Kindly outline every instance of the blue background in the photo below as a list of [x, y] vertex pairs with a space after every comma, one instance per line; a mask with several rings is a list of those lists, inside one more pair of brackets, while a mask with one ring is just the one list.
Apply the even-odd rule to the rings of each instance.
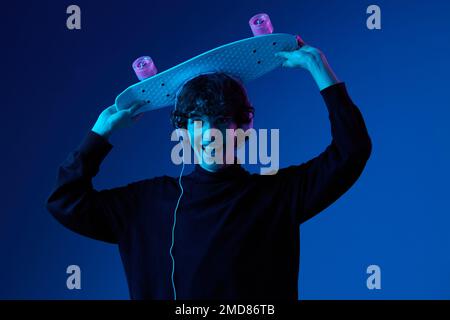
[[[53, 186], [57, 167], [78, 144], [92, 126], [101, 110], [113, 103], [115, 96], [137, 80], [130, 65], [137, 56], [152, 55], [160, 72], [216, 46], [251, 36], [247, 20], [259, 11], [269, 13], [276, 32], [299, 33], [309, 44], [322, 49], [340, 79], [346, 82], [350, 95], [363, 113], [373, 144], [373, 153], [361, 178], [340, 200], [301, 227], [301, 270], [299, 278], [300, 299], [450, 299], [450, 249], [448, 189], [450, 152], [448, 81], [450, 48], [450, 3], [443, 1], [376, 1], [382, 12], [382, 30], [366, 29], [366, 8], [373, 3], [365, 1], [130, 1], [11, 1], [1, 7], [1, 78], [2, 86], [1, 156], [0, 299], [129, 299], [124, 272], [116, 246], [88, 239], [66, 230], [47, 213], [44, 203]], [[327, 111], [314, 82], [306, 71], [298, 69], [279, 69], [247, 85], [249, 95], [256, 109], [256, 127], [280, 129], [280, 151], [281, 167], [306, 161], [320, 153], [331, 141]], [[132, 128], [122, 130], [111, 137], [114, 148], [103, 164], [94, 186], [99, 189], [123, 185], [131, 181], [166, 174], [176, 176], [180, 168], [171, 163], [169, 107], [148, 114]], [[72, 32], [66, 28], [66, 8], [71, 4], [80, 5], [82, 14], [82, 30]], [[82, 272], [82, 290], [69, 291], [66, 287], [66, 267], [71, 264], [80, 265]], [[373, 263], [381, 267], [382, 290], [368, 290], [366, 268]], [[259, 167], [247, 167], [248, 171], [257, 172]]]

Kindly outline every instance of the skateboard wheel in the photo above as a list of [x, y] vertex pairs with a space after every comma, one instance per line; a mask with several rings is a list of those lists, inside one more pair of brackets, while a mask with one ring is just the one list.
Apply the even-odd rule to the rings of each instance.
[[133, 62], [132, 66], [136, 74], [136, 75], [140, 81], [144, 80], [158, 73], [156, 66], [150, 56], [143, 56], [138, 58]]
[[273, 33], [273, 27], [271, 23], [270, 19], [268, 15], [264, 13], [254, 15], [249, 21], [249, 24], [253, 33], [254, 36], [256, 36]]

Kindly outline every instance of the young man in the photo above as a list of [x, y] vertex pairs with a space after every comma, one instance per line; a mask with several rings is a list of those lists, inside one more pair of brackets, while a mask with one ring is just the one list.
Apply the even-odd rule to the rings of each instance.
[[[93, 188], [92, 179], [98, 172], [100, 164], [112, 147], [108, 140], [112, 132], [133, 122], [133, 116], [140, 104], [135, 104], [128, 110], [117, 111], [114, 106], [105, 110], [80, 146], [59, 168], [56, 187], [47, 202], [47, 207], [56, 219], [69, 229], [91, 238], [118, 244], [126, 273], [131, 299], [175, 299], [184, 299], [298, 299], [297, 283], [299, 267], [299, 225], [329, 206], [352, 186], [363, 170], [371, 152], [371, 142], [361, 114], [348, 95], [344, 83], [339, 82], [323, 55], [318, 49], [305, 45], [296, 51], [278, 53], [285, 58], [284, 67], [303, 67], [310, 72], [318, 86], [327, 107], [331, 124], [332, 142], [322, 153], [308, 162], [281, 169], [274, 175], [251, 174], [238, 164], [196, 164], [193, 172], [182, 177], [184, 194], [179, 204], [172, 252], [176, 263], [172, 281], [172, 261], [168, 251], [171, 246], [175, 207], [180, 194], [178, 179], [166, 176], [143, 180], [122, 187], [99, 191]], [[197, 77], [186, 83], [179, 95], [176, 109], [171, 116], [175, 127], [187, 128], [191, 133], [196, 120], [201, 120], [204, 127], [222, 130], [244, 127], [252, 120], [253, 110], [242, 87], [231, 78], [222, 73]], [[208, 140], [201, 140], [202, 148], [207, 149]]]

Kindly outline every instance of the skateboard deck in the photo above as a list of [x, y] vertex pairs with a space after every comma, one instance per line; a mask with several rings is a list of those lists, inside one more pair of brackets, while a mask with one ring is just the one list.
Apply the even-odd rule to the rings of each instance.
[[276, 57], [275, 53], [281, 51], [290, 51], [298, 49], [299, 45], [295, 35], [280, 33], [266, 34], [244, 39], [220, 46], [190, 59], [160, 73], [156, 74], [129, 87], [116, 97], [115, 104], [119, 110], [127, 108], [137, 101], [145, 101], [146, 103], [137, 113], [148, 111], [174, 105], [177, 92], [185, 82], [199, 75], [214, 72], [224, 72], [238, 79], [244, 84], [265, 74], [280, 66], [285, 59], [281, 57]]

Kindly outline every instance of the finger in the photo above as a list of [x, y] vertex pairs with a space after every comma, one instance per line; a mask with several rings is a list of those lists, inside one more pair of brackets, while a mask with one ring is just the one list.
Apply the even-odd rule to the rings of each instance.
[[314, 47], [307, 45], [303, 46], [300, 50], [302, 50], [309, 53], [313, 53], [318, 52], [318, 49]]
[[308, 52], [312, 50], [310, 49], [314, 48], [310, 46], [305, 44], [305, 45], [300, 48], [299, 51], [304, 51]]
[[116, 110], [116, 105], [114, 105], [116, 104], [112, 105], [106, 108], [107, 111], [110, 112], [116, 112], [117, 108]]
[[110, 106], [105, 109], [104, 109], [102, 113], [110, 115], [116, 113], [117, 111], [116, 106], [114, 105], [112, 105]]
[[284, 58], [289, 59], [290, 55], [291, 57], [291, 52], [285, 51], [281, 51], [276, 53], [275, 52], [275, 56]]
[[129, 109], [128, 109], [131, 114], [133, 114], [143, 106], [145, 105], [145, 102], [143, 101], [140, 101], [133, 103]]
[[289, 60], [287, 60], [282, 63], [282, 67], [294, 67], [293, 63]]
[[139, 121], [142, 117], [143, 117], [144, 113], [140, 113], [134, 116], [132, 116], [132, 120], [135, 122]]

